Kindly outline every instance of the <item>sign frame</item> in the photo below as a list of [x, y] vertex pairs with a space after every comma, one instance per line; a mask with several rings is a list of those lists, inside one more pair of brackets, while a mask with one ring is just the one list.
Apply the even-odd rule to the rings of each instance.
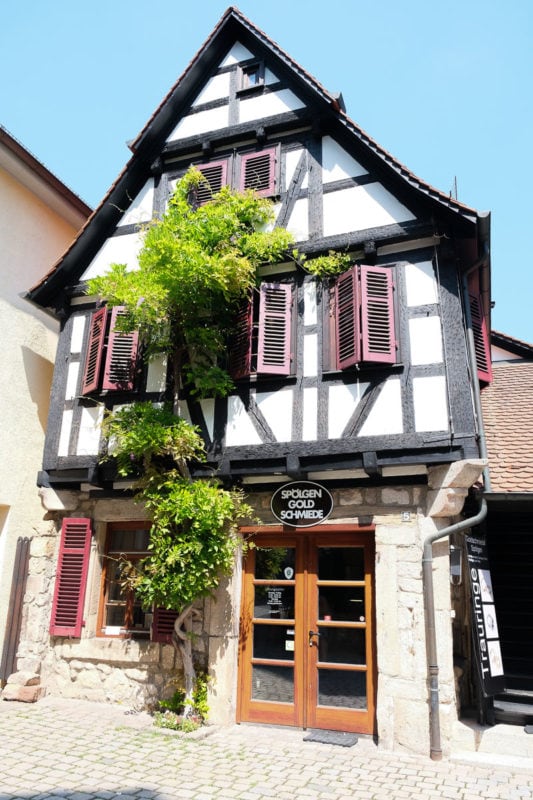
[[318, 483], [311, 481], [294, 481], [278, 487], [271, 497], [271, 510], [274, 517], [282, 524], [297, 528], [303, 528], [315, 526], [324, 522], [332, 513], [334, 506], [333, 497], [327, 488]]

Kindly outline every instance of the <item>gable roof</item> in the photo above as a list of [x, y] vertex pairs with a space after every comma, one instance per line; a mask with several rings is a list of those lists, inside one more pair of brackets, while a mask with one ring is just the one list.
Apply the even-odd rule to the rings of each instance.
[[481, 395], [483, 418], [488, 453], [491, 482], [491, 491], [495, 493], [533, 492], [533, 453], [529, 439], [533, 426], [533, 344], [529, 344], [499, 332], [491, 331], [491, 343], [518, 357], [511, 361], [493, 362], [493, 382], [482, 389]]
[[[214, 29], [131, 145], [133, 154], [127, 164], [65, 254], [39, 282], [27, 292], [26, 299], [54, 312], [61, 308], [64, 288], [78, 281], [85, 265], [92, 258], [118, 221], [122, 209], [126, 208], [150, 175], [155, 160], [164, 149], [166, 139], [197, 92], [236, 41], [267, 57], [277, 70], [289, 78], [299, 92], [319, 110], [317, 121], [322, 116], [327, 123], [360, 143], [368, 154], [391, 179], [398, 180], [425, 201], [436, 205], [439, 210], [469, 225], [478, 225], [479, 249], [482, 249], [481, 239], [488, 240], [490, 233], [490, 214], [480, 213], [436, 189], [416, 176], [376, 142], [348, 117], [338, 96], [329, 92], [314, 78], [301, 67], [277, 44], [251, 22], [234, 6], [227, 9]], [[253, 130], [254, 122], [247, 126]]]

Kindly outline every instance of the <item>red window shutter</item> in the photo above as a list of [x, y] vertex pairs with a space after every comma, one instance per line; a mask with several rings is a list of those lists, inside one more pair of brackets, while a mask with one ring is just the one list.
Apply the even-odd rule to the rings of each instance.
[[276, 193], [277, 156], [277, 152], [276, 148], [269, 148], [261, 151], [242, 155], [240, 165], [240, 177], [239, 188], [242, 192], [246, 189], [252, 189], [262, 196], [268, 196]]
[[246, 377], [250, 375], [251, 369], [252, 345], [253, 321], [253, 306], [251, 297], [242, 307], [237, 314], [234, 325], [234, 332], [230, 343], [229, 354], [229, 373], [233, 379], [238, 379]]
[[292, 290], [289, 284], [263, 283], [260, 289], [258, 346], [258, 354], [257, 373], [286, 375], [290, 374], [291, 364], [291, 320]]
[[201, 172], [205, 179], [199, 186], [196, 193], [196, 201], [199, 206], [209, 201], [221, 188], [227, 184], [227, 173], [228, 163], [227, 159], [207, 164], [202, 164], [195, 167]]
[[83, 622], [83, 611], [90, 552], [91, 536], [91, 520], [86, 518], [64, 518], [62, 526], [61, 537], [50, 627], [50, 635], [80, 638]]
[[93, 313], [90, 324], [87, 353], [83, 376], [81, 393], [84, 395], [92, 392], [98, 389], [106, 326], [107, 311], [104, 307]]
[[360, 345], [360, 332], [358, 290], [358, 280], [357, 267], [354, 266], [337, 278], [335, 284], [336, 367], [338, 369], [344, 369], [359, 362], [361, 358]]
[[156, 607], [154, 610], [151, 637], [151, 641], [156, 642], [170, 644], [172, 639], [172, 635], [174, 628], [174, 622], [178, 616], [178, 612], [160, 607]]
[[479, 290], [479, 278], [477, 272], [469, 276], [468, 283], [471, 318], [476, 360], [479, 380], [489, 383], [492, 381], [492, 374], [491, 355], [489, 337], [486, 321], [483, 309], [482, 299]]
[[111, 319], [105, 363], [102, 389], [131, 391], [134, 387], [135, 370], [138, 347], [138, 332], [123, 333], [115, 330], [117, 318], [124, 313], [124, 309], [120, 307], [113, 307], [111, 314]]
[[388, 363], [392, 364], [396, 362], [396, 343], [394, 317], [393, 290], [392, 273], [390, 269], [374, 266], [360, 266], [361, 288], [362, 360], [371, 362]]

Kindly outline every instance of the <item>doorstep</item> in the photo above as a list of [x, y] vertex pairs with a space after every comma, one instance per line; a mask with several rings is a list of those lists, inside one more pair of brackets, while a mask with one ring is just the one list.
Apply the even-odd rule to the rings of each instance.
[[533, 734], [526, 733], [523, 725], [512, 725], [500, 723], [493, 726], [485, 726], [471, 720], [461, 720], [454, 723], [452, 738], [451, 759], [455, 761], [466, 761], [472, 763], [488, 763], [504, 767], [508, 766], [533, 770]]

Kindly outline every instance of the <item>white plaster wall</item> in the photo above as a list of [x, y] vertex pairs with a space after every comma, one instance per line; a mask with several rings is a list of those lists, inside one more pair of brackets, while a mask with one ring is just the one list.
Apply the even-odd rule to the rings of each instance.
[[258, 392], [256, 395], [256, 402], [261, 412], [265, 418], [277, 441], [292, 441], [293, 392], [292, 387], [275, 392]]
[[138, 269], [138, 256], [143, 244], [143, 235], [141, 232], [119, 236], [111, 237], [105, 242], [82, 275], [81, 280], [87, 280], [105, 274], [113, 263], [125, 264], [129, 270], [134, 270]]
[[308, 387], [303, 390], [303, 428], [302, 439], [305, 441], [313, 441], [317, 439], [317, 435], [318, 393], [316, 388], [312, 387]]
[[267, 94], [241, 100], [239, 104], [239, 121], [242, 123], [262, 118], [276, 115], [299, 109], [304, 107], [304, 103], [291, 91], [287, 89], [283, 89], [278, 92], [274, 92]]
[[260, 444], [261, 440], [252, 423], [240, 398], [236, 396], [230, 396], [228, 399], [228, 420], [226, 430], [226, 446], [240, 446], [256, 444]]
[[429, 304], [436, 304], [438, 301], [438, 295], [437, 284], [432, 263], [428, 261], [416, 263], [407, 263], [404, 267], [406, 289], [407, 305], [411, 307]]
[[126, 212], [118, 224], [119, 227], [126, 225], [143, 223], [151, 221], [153, 216], [154, 184], [154, 179], [150, 178], [143, 188], [135, 198]]
[[303, 198], [296, 201], [287, 224], [287, 230], [293, 235], [295, 242], [301, 242], [306, 241], [309, 237], [309, 206], [307, 198]]
[[183, 117], [168, 138], [169, 142], [208, 132], [226, 127], [229, 123], [229, 107], [225, 105], [219, 107], [203, 111]]
[[[29, 169], [20, 164], [20, 172], [11, 171], [16, 160], [0, 146], [0, 322], [2, 329], [2, 388], [0, 394], [1, 436], [3, 457], [0, 461], [0, 618], [0, 653], [4, 642], [16, 544], [18, 537], [33, 536], [43, 513], [36, 487], [36, 476], [42, 465], [43, 449], [59, 323], [22, 299], [21, 295], [37, 283], [53, 266], [74, 238], [76, 227], [46, 201], [52, 192], [42, 182], [35, 174], [27, 175]], [[69, 206], [70, 216], [82, 224], [83, 216]], [[58, 210], [67, 202], [58, 198]]]
[[236, 42], [232, 47], [219, 66], [224, 67], [229, 66], [254, 57], [254, 54], [243, 45], [238, 42]]
[[230, 83], [230, 73], [228, 72], [222, 74], [213, 76], [208, 82], [204, 88], [195, 99], [192, 104], [194, 106], [229, 97]]
[[322, 177], [323, 183], [327, 183], [351, 177], [355, 177], [367, 174], [366, 170], [331, 137], [327, 136], [322, 138]]
[[444, 376], [428, 376], [426, 377], [418, 377], [413, 379], [413, 389], [415, 428], [417, 432], [448, 430], [448, 408], [446, 392], [446, 381]]
[[328, 404], [329, 411], [328, 428], [328, 435], [330, 439], [341, 438], [345, 428], [361, 399], [368, 386], [368, 383], [358, 383], [352, 384], [345, 384], [330, 386], [328, 391], [329, 395]]
[[411, 365], [425, 365], [442, 363], [443, 359], [442, 334], [440, 317], [436, 316], [424, 317], [413, 318], [409, 320], [409, 328], [411, 359]]
[[360, 437], [369, 436], [381, 436], [389, 434], [399, 434], [403, 432], [403, 416], [402, 411], [401, 388], [400, 380], [396, 378], [389, 378], [383, 386], [365, 422], [361, 428], [359, 434]]
[[325, 236], [329, 236], [414, 220], [415, 216], [378, 182], [328, 193], [323, 196], [323, 228]]

